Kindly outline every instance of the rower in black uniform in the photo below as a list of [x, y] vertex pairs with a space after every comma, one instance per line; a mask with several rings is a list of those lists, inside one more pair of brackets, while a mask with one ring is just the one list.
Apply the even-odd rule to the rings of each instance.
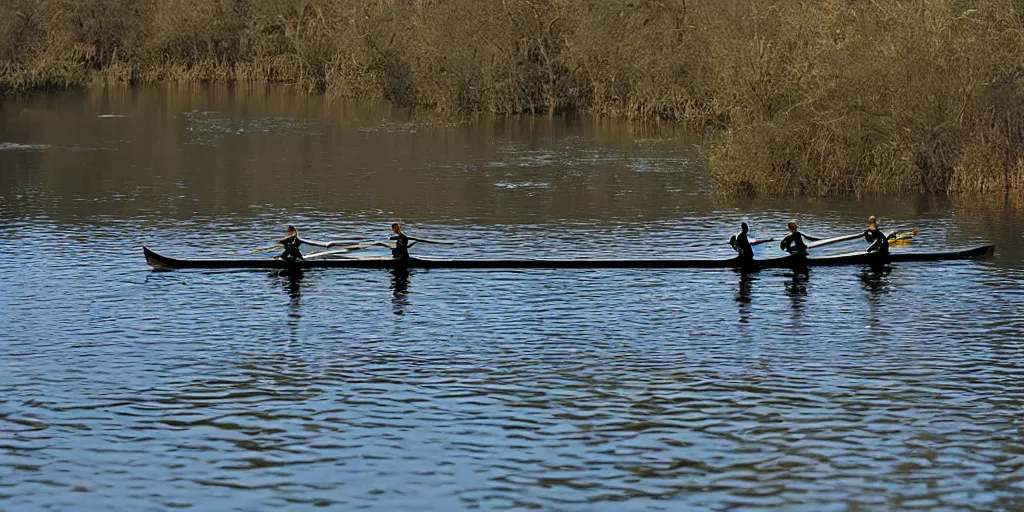
[[293, 225], [289, 225], [286, 232], [286, 236], [277, 241], [285, 248], [278, 258], [288, 261], [303, 261], [304, 257], [299, 249], [303, 242], [299, 237], [297, 232]]
[[870, 216], [868, 220], [869, 227], [864, 232], [864, 239], [871, 244], [867, 250], [868, 253], [888, 254], [889, 250], [889, 240], [894, 235], [887, 235], [880, 230], [875, 216]]
[[[277, 258], [288, 261], [303, 261], [304, 257], [301, 252], [300, 248], [303, 244], [313, 246], [325, 248], [347, 245], [352, 243], [337, 241], [327, 242], [307, 240], [300, 237], [294, 226], [288, 225], [285, 236], [276, 242], [283, 247], [283, 251]], [[253, 253], [276, 249], [276, 245], [262, 249], [258, 249]]]
[[752, 261], [754, 257], [752, 246], [772, 241], [775, 239], [760, 240], [749, 237], [749, 227], [747, 223], [743, 222], [739, 233], [734, 235], [730, 239], [729, 244], [738, 254], [738, 258], [744, 261]]
[[798, 225], [794, 222], [789, 222], [787, 225], [789, 232], [782, 240], [780, 244], [780, 248], [793, 254], [806, 254], [807, 246], [804, 240], [813, 241], [821, 240], [818, 238], [814, 237], [798, 232]]
[[416, 241], [410, 242], [408, 237], [403, 233], [399, 224], [393, 222], [392, 229], [394, 235], [389, 238], [394, 241], [394, 247], [391, 248], [393, 259], [408, 260], [409, 258], [409, 254], [408, 249], [417, 243]]
[[376, 242], [371, 245], [386, 247], [391, 249], [393, 258], [401, 260], [410, 260], [409, 249], [417, 243], [449, 245], [454, 245], [454, 242], [432, 240], [421, 238], [407, 236], [402, 230], [398, 223], [393, 223], [391, 227], [394, 234], [389, 239], [393, 244], [382, 242]]

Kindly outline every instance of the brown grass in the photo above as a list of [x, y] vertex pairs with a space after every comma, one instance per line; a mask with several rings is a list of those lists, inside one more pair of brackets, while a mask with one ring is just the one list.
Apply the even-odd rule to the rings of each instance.
[[336, 97], [372, 99], [458, 116], [489, 112], [505, 115], [580, 112], [634, 120], [681, 122], [708, 131], [707, 156], [716, 190], [725, 195], [834, 195], [939, 193], [1021, 197], [1024, 183], [1024, 0], [825, 0], [817, 2], [730, 0], [8, 0], [0, 3], [0, 94], [108, 83], [243, 81], [286, 83]]

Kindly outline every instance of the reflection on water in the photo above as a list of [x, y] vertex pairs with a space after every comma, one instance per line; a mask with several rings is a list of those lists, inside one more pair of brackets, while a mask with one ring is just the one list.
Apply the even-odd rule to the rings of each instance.
[[305, 272], [300, 269], [289, 269], [287, 270], [275, 271], [271, 273], [282, 285], [287, 295], [290, 312], [288, 317], [296, 319], [301, 318], [301, 299], [303, 284], [303, 280], [305, 276]]
[[407, 269], [393, 269], [388, 272], [391, 276], [391, 287], [393, 294], [394, 314], [399, 315], [404, 314], [405, 308], [408, 304], [407, 297], [411, 271]]
[[888, 265], [883, 266], [874, 266], [865, 268], [858, 276], [862, 283], [864, 290], [872, 294], [889, 293], [889, 276], [892, 272], [892, 267]]
[[[692, 166], [698, 155], [687, 138], [666, 128], [643, 130], [608, 122], [538, 118], [492, 119], [469, 125], [415, 118], [400, 110], [328, 103], [321, 98], [279, 94], [267, 96], [262, 89], [181, 89], [165, 94], [148, 90], [89, 92], [85, 97], [66, 95], [8, 111], [0, 142], [47, 149], [0, 151], [0, 163], [10, 164], [14, 172], [0, 174], [0, 196], [21, 198], [8, 204], [17, 211], [48, 205], [57, 218], [83, 221], [94, 215], [163, 216], [179, 221], [201, 217], [273, 212], [300, 221], [304, 212], [335, 212], [340, 217], [386, 214], [389, 220], [536, 222], [549, 218], [584, 219], [606, 216], [608, 212], [649, 215], [680, 199], [707, 204], [706, 198], [692, 195], [707, 188], [701, 175], [680, 175], [679, 169]], [[127, 117], [112, 119], [95, 117], [116, 105]], [[633, 168], [637, 159], [645, 160], [644, 173]], [[647, 130], [658, 136], [644, 139]]]
[[807, 268], [795, 270], [784, 275], [788, 278], [785, 287], [787, 295], [794, 299], [794, 305], [798, 305], [801, 301], [798, 299], [807, 296], [807, 283], [809, 276], [808, 274], [809, 270]]
[[[516, 508], [591, 510], [1017, 510], [1023, 493], [1024, 334], [1021, 212], [994, 207], [966, 209], [943, 200], [744, 202], [724, 204], [710, 200], [691, 142], [680, 134], [601, 121], [518, 119], [455, 124], [418, 119], [398, 110], [325, 103], [320, 98], [263, 89], [192, 89], [83, 92], [7, 103], [0, 116], [0, 403], [0, 510], [303, 509], [446, 510]], [[729, 257], [728, 237], [744, 219], [762, 236], [778, 235], [792, 219], [822, 235], [860, 231], [867, 213], [922, 229], [910, 251], [996, 241], [998, 252], [991, 260], [785, 271], [681, 270], [382, 271], [364, 270], [150, 272], [139, 250], [144, 242], [177, 257], [240, 257], [273, 241], [290, 222], [315, 239], [382, 239], [395, 219], [431, 238], [457, 240], [460, 246], [416, 245], [418, 254], [441, 257]]]
[[752, 272], [741, 269], [738, 269], [734, 271], [739, 276], [739, 282], [736, 297], [736, 301], [742, 304], [749, 304], [751, 301], [751, 286], [754, 281], [756, 281], [756, 272]]

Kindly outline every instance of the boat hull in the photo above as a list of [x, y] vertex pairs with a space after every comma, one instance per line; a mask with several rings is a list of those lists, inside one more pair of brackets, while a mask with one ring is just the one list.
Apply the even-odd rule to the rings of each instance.
[[646, 269], [734, 269], [795, 268], [825, 266], [880, 265], [891, 263], [956, 260], [982, 257], [994, 252], [994, 245], [984, 245], [962, 250], [934, 252], [913, 252], [882, 254], [856, 253], [836, 256], [812, 257], [798, 255], [751, 261], [745, 261], [738, 258], [720, 259], [656, 259], [646, 260], [624, 259], [588, 259], [566, 260], [542, 259], [466, 259], [460, 260], [411, 258], [405, 261], [388, 258], [342, 259], [322, 259], [298, 261], [288, 261], [276, 259], [180, 259], [163, 256], [143, 246], [147, 263], [156, 270], [189, 269], [300, 269], [323, 268], [398, 269], [621, 269], [629, 268]]

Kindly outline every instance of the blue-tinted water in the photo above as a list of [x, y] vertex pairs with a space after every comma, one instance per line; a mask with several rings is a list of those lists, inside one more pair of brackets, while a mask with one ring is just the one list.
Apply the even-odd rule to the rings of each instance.
[[[386, 510], [524, 509], [567, 510], [1018, 510], [1024, 506], [1024, 335], [1021, 215], [1009, 208], [955, 205], [937, 200], [733, 203], [711, 199], [692, 142], [677, 134], [571, 120], [482, 121], [463, 125], [404, 117], [400, 112], [324, 104], [283, 90], [264, 94], [199, 89], [72, 94], [6, 104], [0, 134], [0, 462], [0, 510], [238, 510], [332, 508]], [[880, 271], [854, 267], [742, 274], [726, 270], [413, 271], [406, 279], [380, 270], [323, 270], [288, 276], [269, 271], [150, 271], [141, 256], [142, 243], [178, 257], [239, 257], [274, 240], [293, 222], [310, 238], [382, 239], [395, 219], [422, 237], [461, 241], [461, 246], [416, 246], [422, 255], [460, 257], [727, 257], [725, 242], [740, 220], [750, 220], [760, 235], [779, 235], [786, 220], [797, 219], [808, 232], [829, 235], [856, 231], [871, 213], [922, 232], [905, 251], [997, 243], [997, 254], [988, 260], [896, 265]]]

